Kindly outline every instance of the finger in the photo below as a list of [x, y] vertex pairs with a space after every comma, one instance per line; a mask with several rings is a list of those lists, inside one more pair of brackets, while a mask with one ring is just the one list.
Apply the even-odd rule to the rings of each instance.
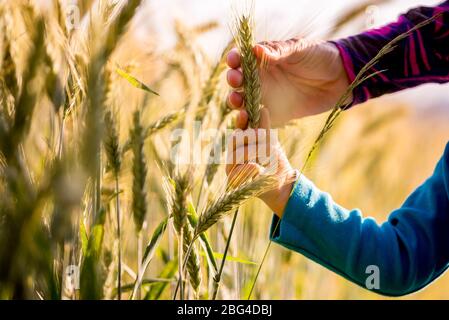
[[278, 51], [271, 46], [270, 46], [266, 43], [262, 44], [256, 44], [253, 50], [259, 62], [262, 66], [269, 65], [273, 65], [277, 62], [279, 61], [280, 57], [279, 51]]
[[226, 61], [229, 67], [235, 69], [240, 67], [241, 62], [241, 58], [239, 53], [237, 49], [235, 48], [234, 48], [230, 50], [227, 56], [227, 57]]
[[243, 84], [243, 75], [241, 71], [237, 69], [231, 69], [227, 71], [227, 81], [230, 86], [234, 88], [240, 88]]
[[243, 103], [243, 97], [241, 93], [234, 91], [230, 93], [228, 97], [228, 104], [231, 109], [237, 109], [242, 107]]
[[254, 53], [259, 60], [262, 60], [263, 56], [266, 54], [265, 49], [266, 48], [265, 45], [261, 44], [256, 44], [253, 49]]
[[254, 51], [257, 57], [262, 65], [274, 65], [280, 62], [285, 58], [292, 58], [296, 60], [299, 58], [291, 53], [297, 52], [301, 52], [301, 50], [307, 46], [307, 42], [303, 39], [293, 38], [285, 41], [268, 41], [262, 42], [258, 44], [254, 47]]
[[[249, 165], [249, 163], [245, 163], [241, 164], [227, 164], [226, 167], [226, 173], [228, 177], [228, 181], [234, 179], [239, 176], [241, 177], [243, 176], [247, 176], [246, 165]], [[256, 163], [252, 163], [253, 166]]]
[[244, 164], [248, 162], [257, 162], [257, 146], [253, 144], [254, 145], [249, 145], [243, 146], [236, 148], [228, 148], [226, 155], [226, 167], [227, 171], [231, 171], [230, 170], [233, 166], [240, 165]]
[[254, 163], [246, 163], [246, 164], [234, 166], [228, 173], [227, 188], [235, 188], [244, 183], [250, 180], [255, 178], [259, 175], [262, 170], [260, 166]]
[[230, 151], [234, 151], [239, 148], [251, 145], [258, 146], [262, 144], [266, 144], [266, 130], [251, 129], [243, 130], [239, 128], [228, 137], [227, 142], [227, 149], [230, 153]]
[[236, 126], [238, 129], [242, 129], [243, 130], [247, 128], [248, 124], [248, 114], [246, 110], [240, 110], [239, 114], [237, 115]]

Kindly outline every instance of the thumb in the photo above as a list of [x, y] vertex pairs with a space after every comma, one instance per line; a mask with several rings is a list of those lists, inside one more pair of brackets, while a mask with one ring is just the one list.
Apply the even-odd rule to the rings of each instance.
[[269, 46], [265, 44], [260, 43], [255, 45], [253, 50], [256, 57], [261, 65], [265, 65], [267, 64], [272, 65], [277, 63], [281, 57], [281, 56], [279, 52], [280, 51], [274, 50]]
[[242, 184], [258, 176], [262, 171], [262, 167], [255, 163], [247, 163], [239, 165], [233, 167], [228, 171], [227, 186], [227, 190], [235, 189]]
[[256, 56], [262, 64], [276, 64], [282, 61], [286, 58], [292, 57], [297, 58], [293, 53], [300, 53], [306, 48], [313, 43], [309, 42], [302, 38], [293, 38], [288, 40], [282, 41], [266, 41], [255, 45], [254, 50]]

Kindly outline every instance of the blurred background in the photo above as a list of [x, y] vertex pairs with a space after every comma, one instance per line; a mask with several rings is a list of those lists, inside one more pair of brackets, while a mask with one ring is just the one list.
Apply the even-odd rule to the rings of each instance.
[[[337, 202], [346, 208], [360, 208], [365, 216], [373, 216], [380, 225], [391, 211], [400, 206], [409, 194], [431, 174], [449, 139], [449, 85], [430, 84], [373, 100], [345, 112], [320, 145], [305, 173], [321, 189], [330, 193]], [[230, 31], [241, 6], [239, 1], [195, 0], [149, 0], [142, 3], [128, 30], [106, 64], [112, 70], [119, 69], [158, 92], [158, 97], [136, 87], [136, 82], [112, 72], [109, 79], [106, 110], [114, 110], [120, 145], [125, 146], [133, 129], [133, 113], [139, 110], [143, 127], [150, 126], [166, 115], [192, 105], [204, 104], [205, 86], [213, 69], [220, 71], [208, 103], [211, 109], [227, 114], [223, 106], [228, 90], [224, 77], [225, 69], [220, 59], [232, 36]], [[148, 243], [162, 219], [167, 217], [167, 196], [163, 187], [165, 173], [160, 161], [168, 159], [172, 129], [187, 124], [174, 121], [146, 140], [142, 148], [148, 173], [144, 175], [146, 212], [141, 235], [137, 237], [133, 220], [133, 157], [123, 154], [119, 191], [114, 191], [114, 178], [105, 163], [101, 178], [101, 202], [107, 214], [102, 226], [101, 257], [91, 279], [102, 278], [100, 293], [93, 298], [116, 299], [117, 240], [115, 236], [114, 197], [120, 194], [123, 276], [124, 292], [128, 295], [135, 279], [142, 248], [136, 250], [140, 242]], [[254, 0], [256, 41], [287, 39], [297, 35], [313, 39], [336, 39], [393, 21], [399, 14], [419, 5], [433, 6], [440, 1], [384, 0], [358, 1]], [[68, 223], [71, 233], [62, 237], [55, 247], [52, 236], [44, 252], [41, 238], [24, 236], [15, 258], [8, 251], [0, 252], [12, 259], [0, 261], [1, 266], [17, 270], [13, 278], [0, 267], [0, 285], [5, 280], [11, 290], [0, 290], [0, 297], [55, 298], [77, 298], [63, 272], [57, 277], [62, 289], [54, 294], [46, 295], [49, 284], [41, 285], [40, 265], [57, 265], [58, 273], [73, 265], [82, 266], [88, 240], [95, 236], [92, 208], [95, 201], [90, 195], [95, 187], [92, 181], [78, 187], [77, 174], [55, 185], [65, 195], [80, 194], [78, 204], [60, 222]], [[273, 244], [255, 287], [253, 298], [266, 299], [385, 299], [349, 282], [300, 255]], [[76, 108], [84, 108], [83, 100], [94, 97], [66, 90], [73, 95], [69, 113], [53, 107], [49, 98], [38, 99], [39, 112], [34, 113], [23, 149], [28, 172], [33, 181], [46, 181], [50, 166], [48, 160], [56, 158], [59, 136], [64, 143], [61, 153], [78, 157], [81, 137], [94, 140], [95, 132], [82, 136], [84, 120]], [[260, 200], [253, 199], [241, 207], [225, 267], [218, 297], [222, 299], [246, 299], [269, 239], [268, 235], [272, 214]], [[102, 38], [101, 27], [93, 27], [86, 12], [102, 13], [101, 1], [68, 1], [61, 1], [63, 9], [75, 5], [82, 18], [61, 42], [56, 30], [48, 27], [47, 50], [64, 88], [86, 87], [88, 94], [91, 83], [83, 80], [91, 65], [91, 50]], [[170, 223], [145, 274], [146, 283], [142, 288], [141, 298], [171, 299], [176, 283], [176, 235]], [[301, 168], [307, 153], [326, 119], [326, 114], [296, 121], [280, 131], [281, 141], [294, 167]], [[21, 23], [21, 7], [6, 1], [0, 5], [8, 13], [7, 28], [18, 76], [26, 69], [24, 54], [31, 46], [27, 31], [33, 29], [34, 23]], [[192, 199], [198, 199], [197, 212], [218, 196], [225, 180], [224, 168], [220, 167], [211, 182], [202, 185], [205, 165], [195, 168]], [[207, 232], [218, 263], [224, 250], [233, 216], [227, 216]], [[449, 299], [449, 275], [445, 274], [432, 284], [419, 292], [399, 299]], [[29, 221], [43, 226], [44, 234], [51, 230], [57, 196], [38, 206], [41, 213]], [[197, 298], [209, 299], [210, 273], [203, 248], [198, 246], [203, 281]], [[58, 20], [53, 0], [32, 1], [49, 23]], [[208, 127], [217, 127], [214, 116], [201, 114]], [[79, 84], [67, 81], [67, 74], [74, 74], [73, 69], [79, 72]], [[36, 266], [32, 274], [25, 266]], [[232, 125], [232, 113], [226, 120]]]

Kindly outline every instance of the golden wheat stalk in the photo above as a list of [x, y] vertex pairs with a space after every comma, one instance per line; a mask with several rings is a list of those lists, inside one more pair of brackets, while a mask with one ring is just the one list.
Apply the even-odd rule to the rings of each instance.
[[216, 199], [213, 203], [207, 207], [201, 215], [198, 222], [197, 228], [195, 231], [195, 238], [199, 236], [199, 234], [203, 233], [220, 220], [231, 211], [236, 209], [246, 201], [263, 193], [268, 191], [270, 189], [277, 183], [277, 179], [270, 175], [262, 175], [253, 180], [244, 183], [233, 189], [225, 191], [218, 199]]
[[174, 187], [170, 201], [171, 213], [173, 220], [173, 224], [175, 229], [178, 234], [180, 234], [186, 223], [187, 219], [187, 195], [191, 188], [191, 178], [189, 173], [181, 174], [177, 173], [175, 177], [172, 179]]
[[144, 141], [143, 129], [140, 122], [140, 111], [135, 111], [133, 115], [133, 127], [131, 133], [133, 157], [132, 172], [133, 177], [132, 194], [132, 209], [135, 226], [138, 233], [140, 232], [147, 213], [146, 192], [145, 182], [146, 180], [147, 170], [146, 161], [143, 149]]
[[107, 111], [105, 114], [105, 130], [104, 145], [108, 162], [113, 172], [115, 183], [115, 195], [116, 201], [115, 205], [116, 213], [117, 232], [116, 236], [117, 240], [117, 294], [118, 300], [121, 300], [121, 235], [120, 206], [119, 183], [119, 176], [121, 165], [121, 153], [119, 145], [119, 140], [115, 120], [111, 112]]
[[[188, 222], [187, 224], [187, 197], [191, 190], [192, 186], [192, 175], [191, 170], [187, 170], [184, 174], [176, 173], [175, 177], [172, 180], [172, 186], [173, 186], [169, 200], [169, 204], [171, 215], [173, 219], [173, 225], [178, 236], [179, 252], [178, 251], [179, 263], [179, 280], [181, 299], [183, 299], [184, 295], [183, 279], [184, 269], [186, 267], [189, 274], [190, 283], [196, 294], [198, 293], [201, 283], [201, 274], [199, 258], [197, 251], [193, 244], [194, 238], [193, 231]], [[187, 264], [183, 266], [183, 256]], [[186, 253], [190, 251], [188, 255]], [[176, 298], [177, 289], [175, 295]]]
[[123, 6], [118, 14], [115, 19], [111, 22], [105, 37], [105, 44], [102, 49], [102, 53], [105, 57], [109, 57], [112, 52], [116, 48], [117, 44], [125, 32], [131, 20], [134, 16], [138, 6], [141, 4], [142, 0], [128, 0]]
[[241, 56], [241, 65], [244, 81], [243, 87], [244, 91], [244, 102], [245, 108], [248, 114], [249, 122], [249, 126], [252, 128], [257, 128], [259, 122], [260, 116], [261, 87], [258, 68], [258, 62], [253, 49], [254, 43], [252, 14], [244, 14], [237, 20], [238, 29], [236, 30], [235, 41]]
[[187, 258], [187, 263], [186, 268], [189, 275], [189, 280], [191, 285], [194, 290], [196, 296], [198, 296], [199, 291], [202, 280], [200, 261], [197, 249], [193, 241], [193, 230], [188, 223], [184, 225], [182, 234], [183, 236], [183, 253], [185, 257], [188, 251], [191, 244], [192, 246], [191, 252]]
[[33, 36], [33, 43], [34, 47], [28, 58], [27, 65], [23, 76], [22, 83], [23, 84], [18, 97], [15, 102], [15, 110], [13, 122], [6, 145], [9, 147], [4, 150], [4, 155], [7, 160], [10, 156], [14, 156], [10, 153], [15, 153], [20, 142], [28, 132], [31, 125], [31, 120], [36, 103], [37, 96], [35, 90], [29, 90], [30, 83], [34, 80], [38, 73], [39, 62], [45, 53], [44, 23], [40, 18], [36, 23], [36, 30]]

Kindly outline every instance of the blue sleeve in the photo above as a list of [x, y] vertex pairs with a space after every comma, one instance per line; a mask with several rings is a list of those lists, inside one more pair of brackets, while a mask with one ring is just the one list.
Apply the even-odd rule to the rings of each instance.
[[321, 191], [305, 177], [301, 176], [294, 187], [281, 220], [274, 216], [271, 228], [270, 235], [273, 241], [300, 253], [357, 284], [364, 287], [367, 279], [370, 275], [369, 266], [376, 266], [379, 273], [379, 287], [372, 290], [378, 293], [391, 296], [398, 296], [408, 294], [423, 288], [444, 272], [449, 264], [449, 143], [442, 158], [437, 165], [433, 175], [412, 193], [401, 207], [391, 213], [387, 221], [380, 225], [372, 218], [364, 218], [359, 210], [348, 210], [336, 204], [328, 194]]

